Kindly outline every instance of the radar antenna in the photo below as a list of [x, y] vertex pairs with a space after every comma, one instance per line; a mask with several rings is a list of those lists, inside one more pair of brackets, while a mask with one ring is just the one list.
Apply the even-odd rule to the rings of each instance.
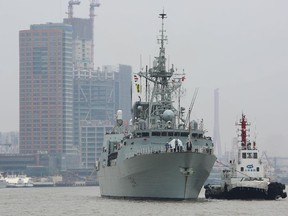
[[186, 118], [185, 122], [185, 126], [187, 126], [187, 124], [190, 128], [190, 116], [193, 109], [193, 107], [195, 103], [199, 89], [199, 87], [197, 87], [194, 92], [189, 108]]

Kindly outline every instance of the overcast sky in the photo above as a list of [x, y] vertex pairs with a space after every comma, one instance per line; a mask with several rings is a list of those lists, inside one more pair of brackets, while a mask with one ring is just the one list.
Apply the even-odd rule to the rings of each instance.
[[[222, 150], [231, 148], [231, 141], [236, 134], [235, 121], [239, 119], [243, 111], [252, 124], [251, 140], [257, 135], [257, 142], [261, 150], [267, 150], [268, 155], [288, 156], [288, 74], [288, 0], [283, 0], [177, 0], [101, 0], [101, 7], [96, 8], [95, 27], [95, 62], [97, 67], [107, 64], [131, 64], [135, 73], [140, 69], [140, 55], [142, 55], [142, 65], [149, 64], [149, 59], [159, 54], [156, 40], [161, 25], [157, 15], [164, 9], [168, 16], [166, 23], [168, 42], [166, 50], [170, 60], [179, 70], [185, 70], [186, 76], [185, 86], [187, 90], [183, 105], [188, 109], [195, 87], [200, 87], [192, 116], [196, 119], [204, 118], [204, 122], [210, 136], [214, 135], [213, 130], [214, 89], [219, 88], [220, 96], [220, 127], [222, 146]], [[29, 29], [31, 24], [37, 24], [49, 22], [61, 22], [67, 15], [68, 0], [24, 0], [4, 1], [0, 0], [0, 24], [1, 28], [0, 51], [0, 131], [6, 131], [19, 130], [19, 51], [18, 34], [19, 30]], [[87, 18], [89, 14], [89, 0], [81, 0], [81, 6], [74, 6], [74, 16]]]

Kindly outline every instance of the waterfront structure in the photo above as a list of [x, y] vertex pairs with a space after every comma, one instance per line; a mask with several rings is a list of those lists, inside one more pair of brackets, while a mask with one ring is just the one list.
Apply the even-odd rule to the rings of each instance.
[[12, 131], [10, 132], [0, 132], [0, 154], [12, 153], [11, 154], [19, 153], [19, 135], [18, 131]]
[[[117, 109], [123, 109], [124, 114], [127, 124], [131, 117], [130, 111], [131, 101], [131, 90], [130, 83], [132, 71], [131, 66], [125, 65], [120, 65], [114, 66], [108, 65], [101, 68], [94, 69], [94, 21], [95, 13], [94, 8], [100, 6], [99, 2], [94, 0], [90, 2], [89, 18], [78, 18], [73, 16], [73, 5], [79, 5], [80, 1], [69, 1], [68, 6], [68, 18], [65, 18], [63, 22], [72, 26], [73, 74], [73, 133], [74, 137], [73, 142], [74, 146], [78, 151], [81, 156], [81, 166], [87, 168], [93, 168], [100, 154], [103, 143], [104, 134], [110, 130], [114, 124], [114, 114]], [[119, 98], [125, 98], [120, 101]]]
[[91, 0], [90, 3], [89, 14], [89, 18], [79, 18], [73, 17], [73, 5], [79, 5], [81, 2], [77, 0], [70, 0], [68, 3], [68, 18], [64, 18], [64, 23], [72, 25], [73, 31], [72, 38], [73, 36], [73, 65], [75, 76], [82, 74], [85, 70], [85, 75], [89, 74], [94, 68], [94, 26], [95, 8], [100, 6], [99, 0]]
[[72, 140], [73, 136], [73, 117], [72, 113], [73, 95], [72, 46], [72, 26], [60, 23], [49, 23], [32, 25], [29, 30], [23, 30], [19, 32], [20, 58], [20, 69], [19, 73], [20, 79], [20, 141], [19, 145], [20, 149], [20, 153], [27, 154], [36, 153], [40, 151], [58, 155], [62, 158], [68, 159], [74, 152]]
[[79, 18], [66, 18], [68, 19], [64, 19], [64, 23], [67, 24], [71, 25], [73, 30], [72, 33], [72, 38], [73, 60], [73, 66], [74, 76], [76, 77], [80, 77], [82, 73], [85, 77], [89, 76], [93, 70], [94, 66], [93, 47], [93, 23], [91, 19]]
[[108, 120], [94, 120], [90, 121], [82, 120], [80, 122], [80, 135], [81, 157], [81, 162], [82, 168], [94, 168], [95, 166], [95, 161], [100, 157], [104, 140], [104, 135], [112, 130], [113, 126], [113, 122]]
[[[81, 1], [69, 1], [68, 16], [59, 24], [51, 23], [39, 25], [32, 25], [30, 30], [20, 31], [19, 37], [20, 41], [20, 138], [20, 153], [36, 153], [40, 151], [58, 155], [61, 170], [68, 168], [79, 168], [81, 160], [83, 167], [94, 167], [95, 161], [99, 155], [98, 147], [102, 146], [104, 133], [113, 125], [114, 115], [117, 109], [122, 109], [127, 123], [130, 119], [131, 91], [130, 83], [132, 71], [131, 67], [126, 65], [112, 66], [104, 66], [102, 70], [94, 68], [94, 42], [93, 38], [94, 8], [100, 5], [97, 1], [90, 1], [90, 18], [73, 18], [73, 5], [79, 5]], [[88, 124], [96, 125], [93, 134], [85, 132]], [[95, 142], [91, 148], [91, 137], [97, 138]], [[99, 131], [104, 131], [100, 137]], [[125, 99], [120, 101], [120, 97]]]
[[[130, 88], [130, 83], [132, 70], [130, 66], [122, 65], [116, 66], [104, 66], [102, 70], [99, 69], [91, 73], [89, 77], [74, 77], [74, 101], [73, 105], [74, 121], [74, 145], [79, 147], [78, 148], [81, 153], [81, 162], [83, 167], [88, 168], [94, 167], [95, 161], [99, 158], [104, 140], [104, 134], [112, 129], [114, 122], [114, 115], [117, 109], [121, 108], [124, 110], [126, 125], [130, 119], [130, 107], [131, 103]], [[122, 97], [124, 101], [118, 100]]]

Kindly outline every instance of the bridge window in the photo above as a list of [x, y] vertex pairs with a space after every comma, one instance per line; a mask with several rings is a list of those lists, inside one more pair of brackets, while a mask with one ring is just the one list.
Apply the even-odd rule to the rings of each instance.
[[244, 171], [244, 167], [241, 167], [241, 171], [243, 172]]
[[192, 133], [192, 137], [195, 138], [197, 138], [198, 134], [196, 133]]
[[142, 135], [142, 137], [149, 137], [149, 132], [143, 132]]
[[152, 136], [160, 136], [160, 132], [152, 132]]
[[189, 133], [190, 132], [182, 132], [181, 135], [183, 137], [188, 137]]
[[167, 131], [163, 132], [162, 131], [161, 136], [167, 136], [167, 132], [165, 132]]
[[175, 132], [174, 134], [176, 137], [180, 135], [180, 133], [179, 132]]
[[257, 153], [253, 153], [253, 158], [257, 158]]
[[173, 132], [168, 132], [168, 136], [173, 136]]
[[244, 158], [246, 158], [246, 153], [242, 153], [242, 158], [246, 159]]
[[258, 166], [256, 170], [257, 170], [258, 173], [260, 170], [260, 168]]

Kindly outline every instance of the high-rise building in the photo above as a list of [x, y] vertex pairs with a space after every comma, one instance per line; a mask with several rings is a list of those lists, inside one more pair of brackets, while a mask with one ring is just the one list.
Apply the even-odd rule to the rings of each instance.
[[74, 75], [75, 77], [79, 77], [82, 72], [82, 75], [84, 70], [87, 73], [94, 69], [93, 48], [93, 20], [91, 19], [79, 18], [66, 18], [68, 19], [64, 19], [64, 23], [72, 25], [73, 33], [72, 31], [72, 35], [73, 41], [72, 39], [73, 55], [73, 61]]
[[104, 139], [104, 134], [108, 131], [112, 129], [115, 120], [114, 117], [118, 109], [122, 109], [124, 121], [128, 124], [131, 117], [130, 111], [131, 105], [131, 90], [130, 83], [132, 71], [131, 66], [124, 65], [114, 66], [105, 66], [101, 69], [99, 68], [95, 70], [94, 65], [94, 15], [95, 17], [94, 8], [100, 6], [97, 0], [92, 0], [90, 4], [89, 18], [79, 18], [73, 17], [73, 5], [79, 5], [79, 1], [69, 1], [68, 14], [68, 18], [64, 18], [64, 23], [72, 26], [73, 31], [72, 35], [73, 65], [73, 75], [74, 79], [73, 84], [74, 91], [73, 95], [74, 101], [73, 100], [74, 147], [77, 148], [81, 156], [82, 167], [87, 168], [93, 168], [97, 159], [100, 155]]
[[42, 152], [50, 154], [50, 158], [54, 154], [60, 169], [73, 168], [78, 168], [77, 163], [73, 163], [79, 158], [85, 168], [94, 167], [95, 161], [100, 155], [105, 133], [113, 128], [115, 112], [119, 109], [123, 110], [124, 123], [128, 124], [131, 117], [130, 111], [131, 103], [131, 81], [132, 67], [127, 65], [111, 66], [106, 66], [101, 69], [94, 70], [94, 42], [93, 38], [94, 8], [100, 5], [97, 0], [93, 0], [90, 4], [90, 18], [73, 18], [73, 5], [79, 5], [80, 1], [69, 1], [68, 16], [61, 24], [53, 23], [34, 25], [28, 30], [24, 30], [19, 32], [20, 57], [20, 153], [37, 153]]
[[15, 154], [19, 153], [19, 133], [16, 131], [12, 131], [10, 132], [0, 132], [0, 154]]
[[20, 131], [20, 137], [19, 141], [20, 153], [28, 153], [47, 152], [50, 154], [57, 154], [64, 155], [73, 153], [73, 80], [72, 57], [72, 26], [60, 23], [43, 24], [31, 25], [30, 30], [23, 30], [19, 32], [20, 58]]
[[93, 168], [96, 160], [100, 157], [104, 139], [104, 134], [112, 129], [114, 125], [116, 111], [120, 108], [123, 112], [123, 120], [127, 124], [131, 117], [130, 109], [131, 107], [131, 94], [130, 83], [132, 70], [130, 66], [122, 65], [117, 66], [104, 66], [102, 70], [96, 70], [88, 77], [74, 77], [74, 107], [73, 105], [74, 113], [74, 144], [81, 152], [81, 158], [82, 166], [86, 168]]

